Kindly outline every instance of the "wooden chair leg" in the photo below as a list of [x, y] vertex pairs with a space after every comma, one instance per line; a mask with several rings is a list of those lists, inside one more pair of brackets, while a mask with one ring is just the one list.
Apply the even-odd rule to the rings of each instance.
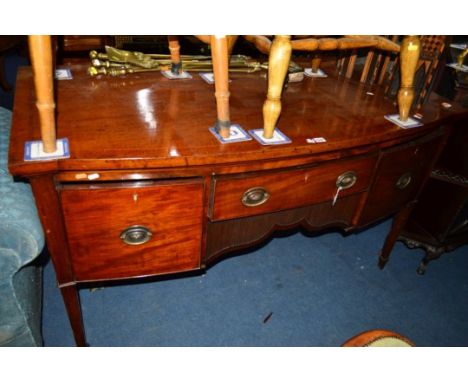
[[230, 135], [230, 120], [229, 97], [230, 95], [229, 90], [228, 59], [229, 61], [227, 36], [211, 36], [211, 45], [213, 68], [215, 83], [215, 93], [217, 108], [217, 114], [216, 131], [224, 138], [228, 138]]
[[180, 74], [182, 67], [180, 55], [180, 46], [179, 41], [177, 36], [170, 35], [172, 36], [168, 36], [170, 54], [171, 56], [171, 72], [176, 75]]
[[275, 37], [271, 47], [269, 58], [268, 81], [268, 87], [267, 98], [263, 106], [264, 128], [263, 137], [267, 139], [272, 138], [275, 127], [281, 112], [281, 95], [285, 78], [287, 73], [292, 50], [290, 39], [291, 36], [285, 35], [280, 35]]
[[312, 59], [311, 65], [311, 69], [312, 73], [317, 73], [320, 67], [321, 62], [321, 58], [317, 53]]
[[407, 36], [402, 41], [400, 53], [400, 65], [401, 81], [400, 88], [398, 92], [398, 96], [399, 116], [400, 120], [405, 121], [408, 119], [414, 96], [414, 78], [420, 54], [421, 46], [419, 37], [415, 36]]
[[36, 105], [39, 112], [41, 132], [41, 136], [43, 143], [44, 152], [49, 153], [56, 151], [55, 107], [54, 99], [52, 49], [51, 36], [33, 35], [29, 37], [29, 45], [37, 100]]

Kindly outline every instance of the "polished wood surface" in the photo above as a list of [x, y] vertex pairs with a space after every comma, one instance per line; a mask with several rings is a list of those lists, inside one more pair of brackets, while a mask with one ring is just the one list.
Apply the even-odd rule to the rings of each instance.
[[[221, 145], [208, 130], [216, 119], [216, 110], [212, 87], [196, 76], [190, 81], [172, 81], [162, 77], [161, 73], [143, 73], [121, 78], [104, 77], [100, 78], [90, 77], [86, 71], [86, 65], [75, 65], [71, 67], [74, 79], [70, 81], [57, 81], [57, 136], [69, 138], [72, 156], [65, 161], [23, 162], [23, 147], [26, 140], [40, 140], [38, 117], [29, 110], [35, 102], [31, 70], [24, 68], [19, 69], [13, 125], [14, 134], [12, 138], [9, 163], [15, 174], [41, 173], [52, 170], [100, 170], [166, 168], [207, 165], [236, 164], [246, 161], [261, 161], [328, 153], [340, 158], [342, 151], [371, 145], [373, 149], [406, 140], [430, 130], [436, 125], [458, 117], [463, 110], [455, 104], [448, 112], [439, 105], [443, 101], [434, 94], [422, 110], [424, 127], [416, 129], [402, 129], [384, 119], [385, 114], [395, 113], [397, 109], [393, 103], [382, 97], [382, 91], [377, 87], [366, 87], [348, 80], [337, 80], [331, 71], [328, 78], [314, 79], [308, 78], [302, 82], [290, 84], [284, 92], [281, 130], [292, 140], [292, 144], [277, 146], [261, 146], [254, 140], [237, 144]], [[231, 118], [247, 130], [262, 127], [262, 106], [268, 83], [260, 74], [243, 74], [231, 73]], [[328, 141], [323, 144], [307, 144], [306, 139], [311, 137], [323, 137]], [[371, 90], [375, 95], [368, 95]]]
[[208, 265], [220, 258], [225, 254], [235, 250], [243, 249], [261, 243], [266, 239], [271, 236], [274, 231], [291, 229], [300, 226], [309, 231], [316, 231], [332, 227], [337, 227], [345, 229], [353, 226], [353, 219], [358, 210], [359, 203], [366, 194], [360, 193], [339, 198], [333, 207], [329, 201], [312, 205], [266, 214], [261, 214], [243, 218], [213, 222], [209, 222], [207, 228], [208, 235], [206, 252], [204, 262]]
[[[40, 139], [31, 69], [25, 67], [19, 71], [10, 142], [9, 164], [12, 174], [30, 178], [49, 248], [77, 343], [85, 344], [77, 286], [88, 281], [132, 278], [204, 268], [233, 250], [259, 243], [275, 230], [299, 225], [311, 230], [334, 227], [350, 230], [363, 227], [375, 220], [396, 213], [397, 217], [382, 252], [381, 265], [385, 263], [432, 164], [428, 157], [436, 157], [450, 125], [468, 118], [467, 112], [455, 105], [448, 111], [439, 106], [443, 100], [434, 94], [422, 110], [424, 126], [413, 129], [402, 129], [388, 122], [383, 115], [396, 112], [396, 105], [383, 97], [382, 89], [366, 86], [337, 76], [330, 70], [328, 78], [306, 78], [303, 82], [289, 84], [283, 93], [281, 129], [291, 140], [290, 144], [264, 147], [254, 140], [222, 145], [208, 130], [217, 118], [213, 88], [196, 75], [191, 81], [171, 81], [156, 73], [141, 73], [122, 78], [88, 77], [85, 66], [70, 65], [74, 79], [56, 82], [58, 136], [69, 138], [71, 154], [69, 159], [34, 162], [23, 161], [24, 141]], [[231, 73], [231, 118], [247, 130], [262, 127], [262, 105], [269, 85], [261, 73], [247, 74]], [[121, 242], [121, 233], [132, 226], [147, 227], [154, 235], [145, 243], [133, 246]], [[247, 190], [263, 186], [270, 195], [266, 202], [255, 207], [244, 207], [241, 201]], [[395, 202], [392, 194], [395, 181], [408, 172], [414, 173], [414, 188]], [[350, 170], [356, 174], [356, 184], [346, 189], [337, 189], [337, 177]], [[310, 144], [306, 138], [323, 137], [326, 142]]]
[[[436, 156], [440, 141], [441, 132], [435, 132], [429, 139], [426, 137], [419, 141], [413, 142], [409, 145], [386, 151], [382, 155], [376, 177], [368, 200], [361, 219], [361, 223], [368, 223], [376, 220], [382, 217], [386, 213], [391, 213], [396, 211], [409, 201], [414, 198], [421, 186], [421, 183], [427, 174], [428, 168], [427, 164]], [[408, 184], [398, 184], [399, 180], [404, 181], [406, 176], [408, 180]]]
[[[181, 182], [159, 182], [155, 184], [144, 182], [134, 182], [122, 184], [105, 184], [98, 186], [65, 186], [60, 191], [61, 201], [76, 281], [86, 281], [171, 273], [196, 269], [200, 267], [203, 195], [203, 185], [200, 179]], [[153, 234], [150, 240], [145, 243], [134, 245], [127, 244], [119, 237], [123, 231], [134, 226], [143, 226]]]
[[[215, 178], [212, 220], [221, 220], [266, 213], [323, 202], [329, 200], [331, 205], [334, 196], [338, 193], [337, 180], [339, 176], [348, 172], [353, 172], [357, 178], [356, 183], [348, 189], [340, 190], [338, 197], [360, 192], [368, 188], [377, 156], [364, 157], [364, 158], [333, 162], [298, 170], [276, 171], [265, 174], [256, 174], [246, 177], [237, 178], [231, 177]], [[261, 187], [269, 192], [269, 199], [261, 205], [250, 207], [243, 204], [241, 200], [246, 191], [256, 187]]]

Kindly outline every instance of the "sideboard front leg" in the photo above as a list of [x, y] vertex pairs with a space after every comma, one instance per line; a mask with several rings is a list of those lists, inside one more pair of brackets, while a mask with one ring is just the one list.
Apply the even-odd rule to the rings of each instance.
[[401, 81], [398, 95], [399, 117], [401, 121], [405, 121], [408, 119], [410, 111], [414, 98], [414, 78], [418, 63], [420, 54], [421, 46], [419, 37], [415, 36], [407, 36], [402, 41], [400, 53], [400, 65]]
[[75, 340], [78, 346], [86, 346], [84, 328], [82, 322], [79, 297], [69, 255], [65, 225], [64, 225], [60, 201], [54, 180], [53, 174], [45, 174], [47, 175], [34, 176], [30, 178], [30, 181], [47, 243], [47, 248], [53, 263], [57, 279], [68, 315], [74, 334]]
[[221, 36], [213, 35], [211, 38], [211, 45], [214, 77], [215, 83], [215, 94], [217, 109], [217, 114], [216, 131], [224, 138], [228, 138], [230, 135], [230, 126], [229, 91], [229, 77], [228, 73], [229, 69], [229, 59], [227, 38], [225, 35]]
[[292, 49], [290, 39], [291, 36], [285, 35], [280, 35], [275, 37], [270, 50], [268, 72], [268, 87], [267, 98], [263, 106], [264, 129], [263, 136], [264, 138], [268, 139], [272, 138], [275, 127], [281, 112], [281, 95], [286, 75], [288, 70]]
[[81, 307], [78, 290], [76, 284], [70, 284], [72, 285], [61, 286], [60, 289], [65, 305], [73, 332], [74, 338], [77, 345], [82, 347], [87, 345], [85, 336], [84, 325], [83, 326]]
[[383, 269], [388, 261], [391, 252], [397, 239], [409, 216], [416, 202], [412, 202], [407, 204], [404, 208], [397, 213], [393, 220], [392, 226], [390, 231], [387, 236], [383, 247], [380, 253], [378, 264], [379, 268]]

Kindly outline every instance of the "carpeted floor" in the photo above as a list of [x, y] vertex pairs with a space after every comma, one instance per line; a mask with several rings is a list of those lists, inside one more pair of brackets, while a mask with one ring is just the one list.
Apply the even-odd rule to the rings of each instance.
[[[384, 328], [404, 334], [420, 346], [468, 346], [468, 247], [462, 247], [429, 265], [426, 275], [420, 277], [415, 271], [423, 254], [422, 250], [410, 250], [398, 242], [384, 271], [377, 269], [377, 254], [391, 223], [387, 221], [360, 233], [344, 236], [340, 233], [329, 233], [308, 237], [300, 232], [282, 237], [276, 237], [254, 251], [224, 260], [209, 269], [206, 273], [157, 281], [107, 287], [95, 290], [85, 289], [80, 290], [87, 340], [91, 346], [339, 346], [347, 339], [362, 331], [377, 328]], [[50, 263], [45, 267], [43, 321], [43, 333], [46, 346], [72, 346], [74, 342], [59, 291], [56, 286], [53, 269]]]

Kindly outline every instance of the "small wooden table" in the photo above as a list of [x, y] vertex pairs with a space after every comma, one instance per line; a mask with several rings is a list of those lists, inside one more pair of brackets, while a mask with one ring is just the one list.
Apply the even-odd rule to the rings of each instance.
[[[20, 69], [17, 85], [10, 150], [10, 170], [15, 175], [28, 178], [31, 183], [59, 284], [78, 345], [86, 345], [77, 288], [90, 282], [177, 273], [205, 268], [228, 252], [260, 243], [275, 230], [302, 225], [312, 231], [334, 226], [350, 231], [395, 214], [394, 223], [381, 252], [379, 263], [383, 267], [404, 222], [443, 145], [451, 123], [467, 117], [467, 112], [455, 106], [447, 112], [440, 107], [441, 100], [434, 95], [422, 111], [424, 126], [412, 129], [401, 129], [384, 119], [384, 114], [397, 113], [396, 105], [383, 98], [380, 88], [371, 88], [331, 75], [327, 78], [307, 78], [302, 82], [289, 84], [283, 95], [279, 129], [293, 141], [286, 145], [262, 146], [256, 140], [222, 145], [208, 130], [217, 118], [213, 88], [195, 74], [191, 81], [171, 81], [156, 73], [143, 73], [120, 78], [90, 78], [84, 65], [71, 66], [73, 80], [57, 81], [57, 138], [69, 138], [71, 153], [70, 159], [41, 162], [24, 162], [24, 141], [40, 140], [32, 74], [29, 68]], [[262, 110], [267, 83], [263, 74], [233, 74], [230, 89], [231, 121], [248, 130], [263, 127]], [[307, 138], [325, 137], [326, 143], [308, 143]]]

